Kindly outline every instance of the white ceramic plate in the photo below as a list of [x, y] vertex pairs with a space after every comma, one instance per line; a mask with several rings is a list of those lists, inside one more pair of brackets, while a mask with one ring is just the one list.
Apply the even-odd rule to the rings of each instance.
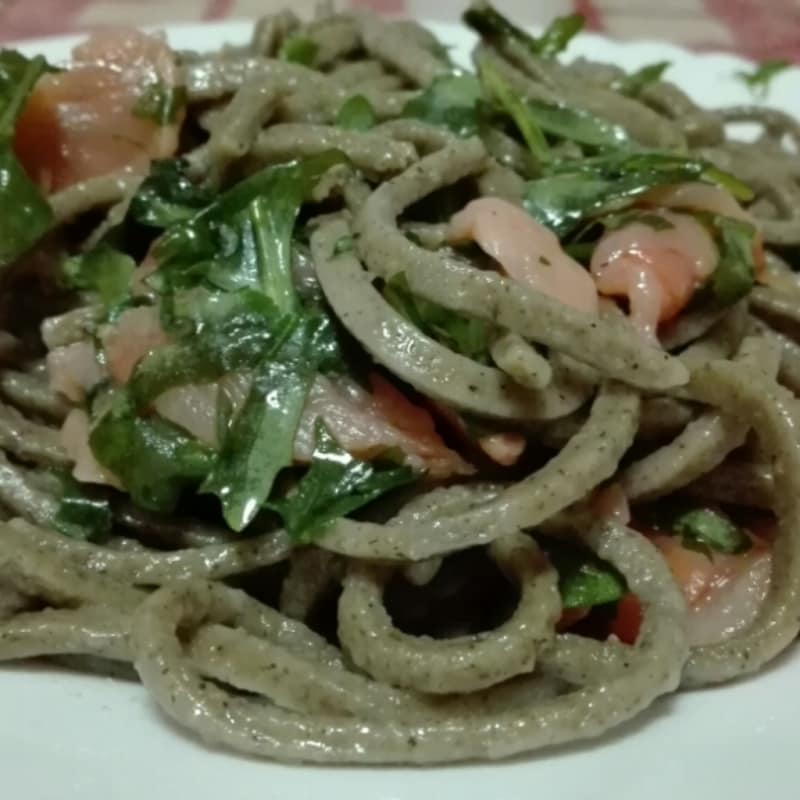
[[[22, 800], [165, 800], [239, 798], [266, 800], [428, 800], [432, 798], [467, 800], [529, 800], [533, 798], [612, 800], [751, 800], [755, 797], [799, 796], [800, 782], [797, 770], [800, 727], [800, 657], [795, 646], [763, 674], [730, 686], [667, 697], [642, 716], [602, 739], [498, 764], [418, 769], [373, 769], [285, 767], [206, 748], [165, 720], [140, 686], [38, 666], [18, 665], [0, 667], [0, 796]], [[670, 45], [652, 42], [616, 43], [598, 36], [583, 36], [571, 47], [570, 54], [591, 56], [632, 68], [664, 59], [674, 63], [667, 76], [681, 84], [695, 99], [709, 106], [751, 101], [748, 91], [732, 77], [748, 63], [729, 55], [694, 55]], [[245, 41], [249, 26], [238, 22], [211, 26], [175, 26], [169, 29], [171, 42], [181, 48], [211, 49], [227, 41]], [[776, 78], [769, 101], [800, 116], [800, 69]], [[457, 26], [431, 25], [460, 59], [466, 60], [473, 39]], [[53, 60], [65, 60], [76, 38], [25, 43], [25, 52], [42, 52]]]

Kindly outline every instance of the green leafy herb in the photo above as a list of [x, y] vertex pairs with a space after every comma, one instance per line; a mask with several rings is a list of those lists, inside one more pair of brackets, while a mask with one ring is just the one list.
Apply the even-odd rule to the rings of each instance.
[[460, 315], [444, 307], [413, 295], [409, 289], [405, 273], [397, 273], [384, 285], [383, 294], [385, 299], [422, 332], [456, 352], [483, 363], [489, 363], [490, 327], [485, 321]]
[[66, 474], [61, 476], [62, 492], [58, 509], [53, 524], [58, 531], [71, 538], [97, 542], [105, 541], [111, 533], [112, 519], [110, 505], [107, 499], [96, 495], [88, 486], [79, 484], [72, 476]]
[[100, 244], [88, 253], [67, 259], [63, 267], [64, 276], [71, 287], [80, 290], [96, 292], [103, 305], [110, 310], [125, 302], [129, 298], [131, 280], [136, 264], [131, 257], [105, 244]]
[[534, 54], [546, 58], [553, 58], [563, 51], [571, 40], [584, 27], [584, 19], [579, 13], [556, 18], [540, 37], [534, 37], [510, 21], [488, 3], [478, 1], [463, 14], [464, 22], [479, 34], [490, 40], [495, 39], [516, 42]]
[[37, 242], [50, 228], [53, 218], [50, 206], [38, 188], [28, 176], [14, 154], [9, 143], [0, 143], [0, 269], [10, 264]]
[[722, 307], [731, 305], [747, 295], [754, 284], [756, 269], [754, 258], [754, 242], [756, 234], [755, 227], [744, 221], [722, 216], [713, 216], [712, 221], [716, 232], [719, 252], [719, 262], [708, 283], [708, 287], [716, 303]]
[[269, 495], [277, 474], [292, 462], [295, 436], [314, 376], [314, 370], [294, 363], [265, 361], [255, 374], [252, 388], [244, 407], [227, 434], [217, 462], [200, 491], [216, 494], [222, 502], [225, 520], [232, 529], [240, 531], [254, 518]]
[[780, 73], [791, 67], [791, 62], [785, 59], [771, 59], [763, 62], [758, 65], [751, 71], [740, 71], [736, 72], [736, 77], [748, 87], [755, 96], [763, 98], [768, 94], [770, 84], [775, 77]]
[[340, 108], [336, 118], [336, 125], [341, 128], [352, 130], [365, 131], [374, 127], [377, 122], [377, 115], [372, 105], [367, 98], [362, 95], [353, 95]]
[[752, 545], [746, 533], [721, 512], [706, 508], [700, 508], [683, 513], [672, 521], [672, 532], [680, 536], [684, 547], [706, 553], [717, 552], [728, 554], [739, 554], [749, 550]]
[[14, 154], [13, 144], [16, 122], [27, 98], [40, 76], [51, 69], [42, 56], [29, 60], [16, 51], [2, 50], [0, 54], [0, 269], [11, 263], [26, 251], [48, 231], [53, 220], [51, 208], [43, 195], [26, 173]]
[[549, 539], [541, 544], [558, 574], [562, 605], [566, 609], [595, 606], [618, 601], [627, 590], [624, 578], [614, 567], [598, 558], [588, 550], [568, 542], [562, 542]]
[[753, 198], [750, 189], [736, 179], [701, 160], [655, 152], [638, 153], [612, 153], [576, 161], [571, 160], [554, 163], [549, 169], [549, 174], [528, 184], [524, 200], [524, 204], [529, 213], [562, 237], [574, 232], [584, 221], [629, 207], [637, 197], [655, 187], [693, 180], [701, 180], [721, 185], [740, 199]]
[[359, 460], [343, 449], [327, 429], [323, 421], [318, 418], [315, 428], [315, 447], [309, 470], [287, 497], [267, 504], [282, 516], [288, 533], [296, 541], [309, 542], [322, 533], [328, 524], [364, 506], [387, 492], [414, 480], [414, 472], [408, 466], [383, 466]]
[[278, 58], [285, 61], [301, 64], [307, 66], [311, 66], [316, 58], [319, 48], [316, 42], [306, 37], [298, 35], [294, 35], [286, 38], [282, 44], [278, 52]]
[[480, 129], [482, 88], [476, 76], [466, 73], [453, 73], [438, 77], [421, 93], [407, 103], [402, 112], [403, 117], [420, 119], [431, 124], [446, 127], [458, 135], [465, 137], [475, 135]]
[[750, 537], [725, 514], [717, 509], [693, 506], [688, 500], [676, 500], [669, 503], [658, 503], [639, 510], [638, 515], [643, 523], [650, 529], [670, 535], [680, 536], [684, 547], [702, 552], [710, 557], [716, 552], [735, 554], [746, 552], [752, 545]]
[[500, 74], [487, 61], [483, 61], [479, 68], [480, 79], [490, 97], [498, 103], [502, 110], [510, 116], [519, 130], [532, 155], [540, 162], [545, 162], [549, 160], [549, 147], [535, 114], [524, 100], [518, 97]]
[[638, 97], [644, 88], [660, 80], [666, 71], [672, 64], [668, 61], [661, 61], [643, 67], [617, 80], [612, 84], [612, 88], [624, 95], [631, 97]]
[[585, 22], [584, 17], [579, 14], [572, 14], [556, 18], [536, 41], [536, 52], [544, 58], [553, 58], [565, 50], [571, 39], [583, 29]]
[[305, 361], [324, 371], [337, 370], [343, 361], [335, 329], [329, 317], [321, 313], [310, 311], [286, 314], [280, 314], [266, 297], [250, 290], [228, 294], [199, 291], [201, 299], [178, 296], [171, 328], [181, 341], [160, 348], [150, 353], [137, 365], [129, 384], [130, 397], [137, 408], [144, 408], [170, 387], [215, 380], [232, 371], [256, 368], [265, 358], [297, 359]]
[[138, 99], [133, 109], [134, 116], [152, 121], [159, 125], [164, 127], [174, 124], [178, 119], [187, 102], [187, 96], [185, 86], [172, 87], [160, 81], [148, 85]]
[[291, 273], [291, 238], [299, 210], [322, 175], [333, 166], [347, 162], [346, 157], [337, 151], [328, 151], [301, 161], [269, 167], [245, 179], [188, 220], [169, 229], [158, 243], [155, 253], [161, 268], [151, 277], [156, 287], [187, 288], [203, 284], [215, 286], [227, 291], [249, 288], [263, 292], [281, 312], [294, 311], [298, 304]]
[[132, 218], [141, 224], [160, 229], [166, 229], [178, 223], [187, 221], [201, 210], [213, 202], [214, 195], [209, 189], [197, 186], [186, 175], [186, 162], [180, 159], [167, 159], [153, 162], [148, 175], [139, 188], [131, 201], [130, 212]]
[[29, 59], [16, 51], [3, 49], [0, 53], [0, 139], [7, 141], [14, 136], [15, 124], [30, 93], [41, 75], [52, 70], [42, 55]]
[[629, 144], [630, 140], [625, 130], [619, 126], [597, 117], [586, 111], [535, 100], [527, 100], [525, 104], [528, 116], [544, 132], [567, 140], [594, 147], [608, 147], [617, 148]]
[[98, 462], [115, 474], [122, 482], [135, 502], [145, 508], [160, 511], [173, 511], [176, 505], [181, 491], [186, 486], [195, 485], [204, 479], [211, 468], [214, 458], [213, 452], [172, 424], [156, 416], [145, 418], [137, 416], [136, 411], [125, 394], [119, 393], [112, 397], [108, 409], [95, 423], [90, 435], [90, 446]]

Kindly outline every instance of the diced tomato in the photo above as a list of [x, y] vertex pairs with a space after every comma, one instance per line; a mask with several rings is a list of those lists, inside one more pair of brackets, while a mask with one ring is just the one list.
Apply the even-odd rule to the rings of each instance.
[[638, 637], [643, 617], [642, 607], [638, 597], [632, 593], [627, 593], [618, 601], [616, 614], [611, 623], [610, 630], [620, 641], [626, 644], [634, 644]]

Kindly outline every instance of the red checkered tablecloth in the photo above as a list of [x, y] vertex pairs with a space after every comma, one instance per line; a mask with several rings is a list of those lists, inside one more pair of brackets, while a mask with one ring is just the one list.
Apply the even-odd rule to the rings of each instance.
[[[540, 25], [554, 16], [576, 10], [584, 13], [590, 28], [621, 38], [652, 38], [668, 40], [694, 48], [732, 50], [756, 59], [783, 57], [800, 62], [800, 0], [497, 0], [498, 7], [522, 21]], [[0, 39], [7, 40], [42, 36], [124, 24], [156, 24], [174, 21], [208, 21], [229, 18], [252, 18], [287, 5], [299, 12], [313, 8], [314, 0], [150, 0], [0, 0]], [[405, 14], [441, 20], [456, 20], [466, 0], [343, 0], [342, 6], [367, 7], [389, 14]]]

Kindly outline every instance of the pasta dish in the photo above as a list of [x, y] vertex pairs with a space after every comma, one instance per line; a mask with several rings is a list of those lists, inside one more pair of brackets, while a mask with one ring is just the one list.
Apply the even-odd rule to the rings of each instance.
[[[69, 66], [0, 51], [0, 661], [46, 658], [71, 668], [139, 680], [165, 715], [212, 745], [285, 762], [422, 764], [502, 758], [605, 733], [675, 690], [732, 681], [760, 670], [794, 642], [800, 625], [800, 122], [760, 103], [709, 111], [671, 82], [667, 62], [632, 71], [563, 55], [582, 18], [559, 17], [539, 36], [530, 35], [485, 2], [475, 2], [462, 19], [478, 37], [470, 67], [452, 63], [448, 48], [418, 23], [323, 8], [308, 22], [287, 10], [256, 22], [250, 43], [209, 52], [177, 51], [161, 36], [123, 29], [95, 33], [75, 49]], [[758, 70], [745, 77], [757, 92], [768, 76]], [[741, 122], [757, 133], [734, 137]]]

